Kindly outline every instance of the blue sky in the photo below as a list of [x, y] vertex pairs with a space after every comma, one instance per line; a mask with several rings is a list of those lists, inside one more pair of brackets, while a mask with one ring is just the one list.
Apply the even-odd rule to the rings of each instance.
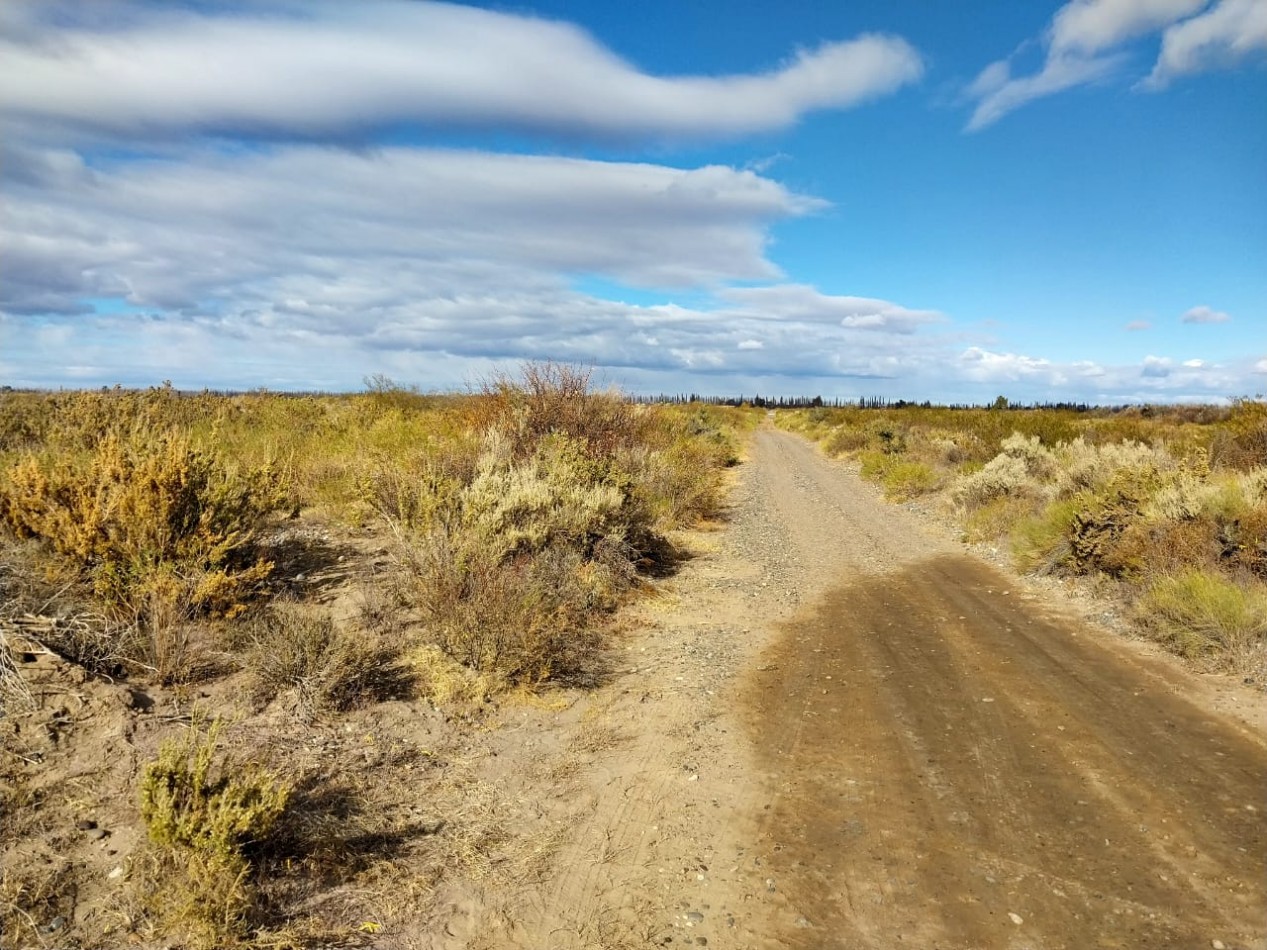
[[942, 401], [1213, 401], [1267, 391], [1267, 0], [1079, 0], [1063, 3], [535, 3], [479, 6], [393, 0], [164, 3], [8, 0], [0, 14], [0, 381], [23, 386], [149, 385], [168, 378], [181, 387], [355, 389], [377, 372], [426, 389], [453, 389], [529, 358], [591, 363], [601, 377], [635, 391], [870, 396]]

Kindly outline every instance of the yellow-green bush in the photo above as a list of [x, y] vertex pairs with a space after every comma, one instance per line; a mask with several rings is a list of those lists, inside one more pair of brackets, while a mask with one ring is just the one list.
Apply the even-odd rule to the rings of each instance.
[[267, 841], [289, 803], [292, 788], [267, 772], [254, 767], [216, 761], [220, 723], [214, 723], [205, 731], [192, 727], [184, 738], [164, 743], [157, 758], [143, 769], [140, 785], [140, 809], [159, 867], [145, 885], [153, 889], [148, 898], [161, 927], [170, 931], [185, 931], [199, 946], [212, 947], [233, 943], [246, 935], [256, 898], [250, 854]]
[[0, 476], [0, 520], [19, 538], [38, 538], [58, 554], [91, 572], [97, 592], [111, 605], [132, 606], [152, 593], [154, 575], [166, 566], [179, 568], [189, 587], [188, 599], [193, 608], [232, 611], [269, 572], [272, 566], [254, 556], [254, 544], [263, 518], [280, 504], [281, 496], [277, 479], [269, 469], [235, 470], [217, 455], [194, 448], [186, 436], [170, 430], [159, 434], [138, 431], [127, 436], [110, 430], [87, 455], [29, 453]]
[[933, 468], [923, 462], [903, 459], [899, 456], [878, 451], [868, 451], [861, 454], [861, 465], [860, 474], [866, 479], [879, 482], [884, 489], [886, 497], [895, 501], [905, 501], [936, 490], [940, 481], [938, 474]]
[[1159, 639], [1184, 656], [1207, 658], [1236, 669], [1248, 669], [1262, 662], [1262, 651], [1267, 631], [1267, 589], [1260, 583], [1238, 584], [1219, 574], [1200, 570], [1187, 570], [1173, 576], [1159, 578], [1151, 584], [1139, 602], [1139, 614], [1143, 622]]

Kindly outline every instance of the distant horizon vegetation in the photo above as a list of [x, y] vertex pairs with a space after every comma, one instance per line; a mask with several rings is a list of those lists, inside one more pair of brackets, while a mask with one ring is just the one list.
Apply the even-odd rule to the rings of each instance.
[[[1233, 395], [1210, 401], [1188, 400], [1105, 403], [1081, 401], [1019, 401], [1002, 394], [987, 402], [948, 402], [875, 396], [825, 397], [819, 394], [777, 395], [746, 394], [660, 393], [633, 392], [615, 384], [611, 388], [633, 403], [674, 405], [695, 404], [716, 406], [800, 410], [814, 408], [848, 408], [871, 409], [936, 408], [972, 410], [1053, 410], [1078, 412], [1143, 410], [1149, 411], [1196, 407], [1228, 408], [1238, 403], [1264, 401], [1264, 393]], [[257, 393], [287, 397], [316, 397], [349, 396], [370, 392], [397, 391], [420, 397], [458, 397], [478, 391], [478, 384], [468, 384], [465, 389], [423, 389], [415, 384], [401, 383], [381, 375], [365, 378], [363, 388], [342, 390], [302, 389], [276, 389], [264, 386], [247, 389], [177, 387], [168, 380], [149, 386], [104, 385], [97, 387], [32, 387], [0, 385], [0, 393], [144, 392], [153, 389], [168, 389], [182, 395], [242, 396]]]

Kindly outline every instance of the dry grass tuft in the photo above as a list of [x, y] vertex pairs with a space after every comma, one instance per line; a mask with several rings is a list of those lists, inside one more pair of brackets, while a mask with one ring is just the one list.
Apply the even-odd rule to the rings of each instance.
[[340, 629], [329, 617], [306, 612], [296, 606], [276, 605], [254, 619], [248, 629], [242, 662], [248, 673], [251, 698], [259, 707], [267, 704], [284, 691], [293, 690], [301, 719], [308, 720], [320, 712], [340, 712], [373, 702], [405, 696], [413, 690], [410, 679], [398, 660], [397, 650], [370, 634], [353, 634]]

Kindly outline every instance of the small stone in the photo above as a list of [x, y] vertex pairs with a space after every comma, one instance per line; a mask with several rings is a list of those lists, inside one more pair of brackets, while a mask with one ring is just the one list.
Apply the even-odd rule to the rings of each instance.
[[88, 832], [87, 836], [90, 840], [99, 841], [107, 837], [108, 833], [106, 830], [99, 828], [94, 828]]
[[1225, 950], [1225, 944], [1221, 940], [1217, 939], [1212, 939], [1211, 944], [1212, 950]]
[[84, 819], [75, 822], [75, 829], [81, 831], [89, 831], [97, 828], [97, 824], [94, 820], [88, 819]]
[[62, 929], [66, 923], [66, 919], [61, 915], [54, 917], [44, 929], [46, 933], [53, 933]]
[[695, 941], [697, 945], [704, 946], [708, 944], [707, 938], [702, 936], [698, 936]]
[[1024, 922], [1023, 918], [1019, 915], [1015, 913], [1009, 912], [1008, 916], [1012, 923], [1018, 926], [1022, 925]]
[[121, 866], [115, 866], [107, 875], [108, 880], [116, 881], [122, 878], [125, 873], [125, 869]]
[[702, 923], [705, 919], [703, 914], [698, 911], [689, 911], [684, 916], [686, 920], [689, 924], [695, 924]]

